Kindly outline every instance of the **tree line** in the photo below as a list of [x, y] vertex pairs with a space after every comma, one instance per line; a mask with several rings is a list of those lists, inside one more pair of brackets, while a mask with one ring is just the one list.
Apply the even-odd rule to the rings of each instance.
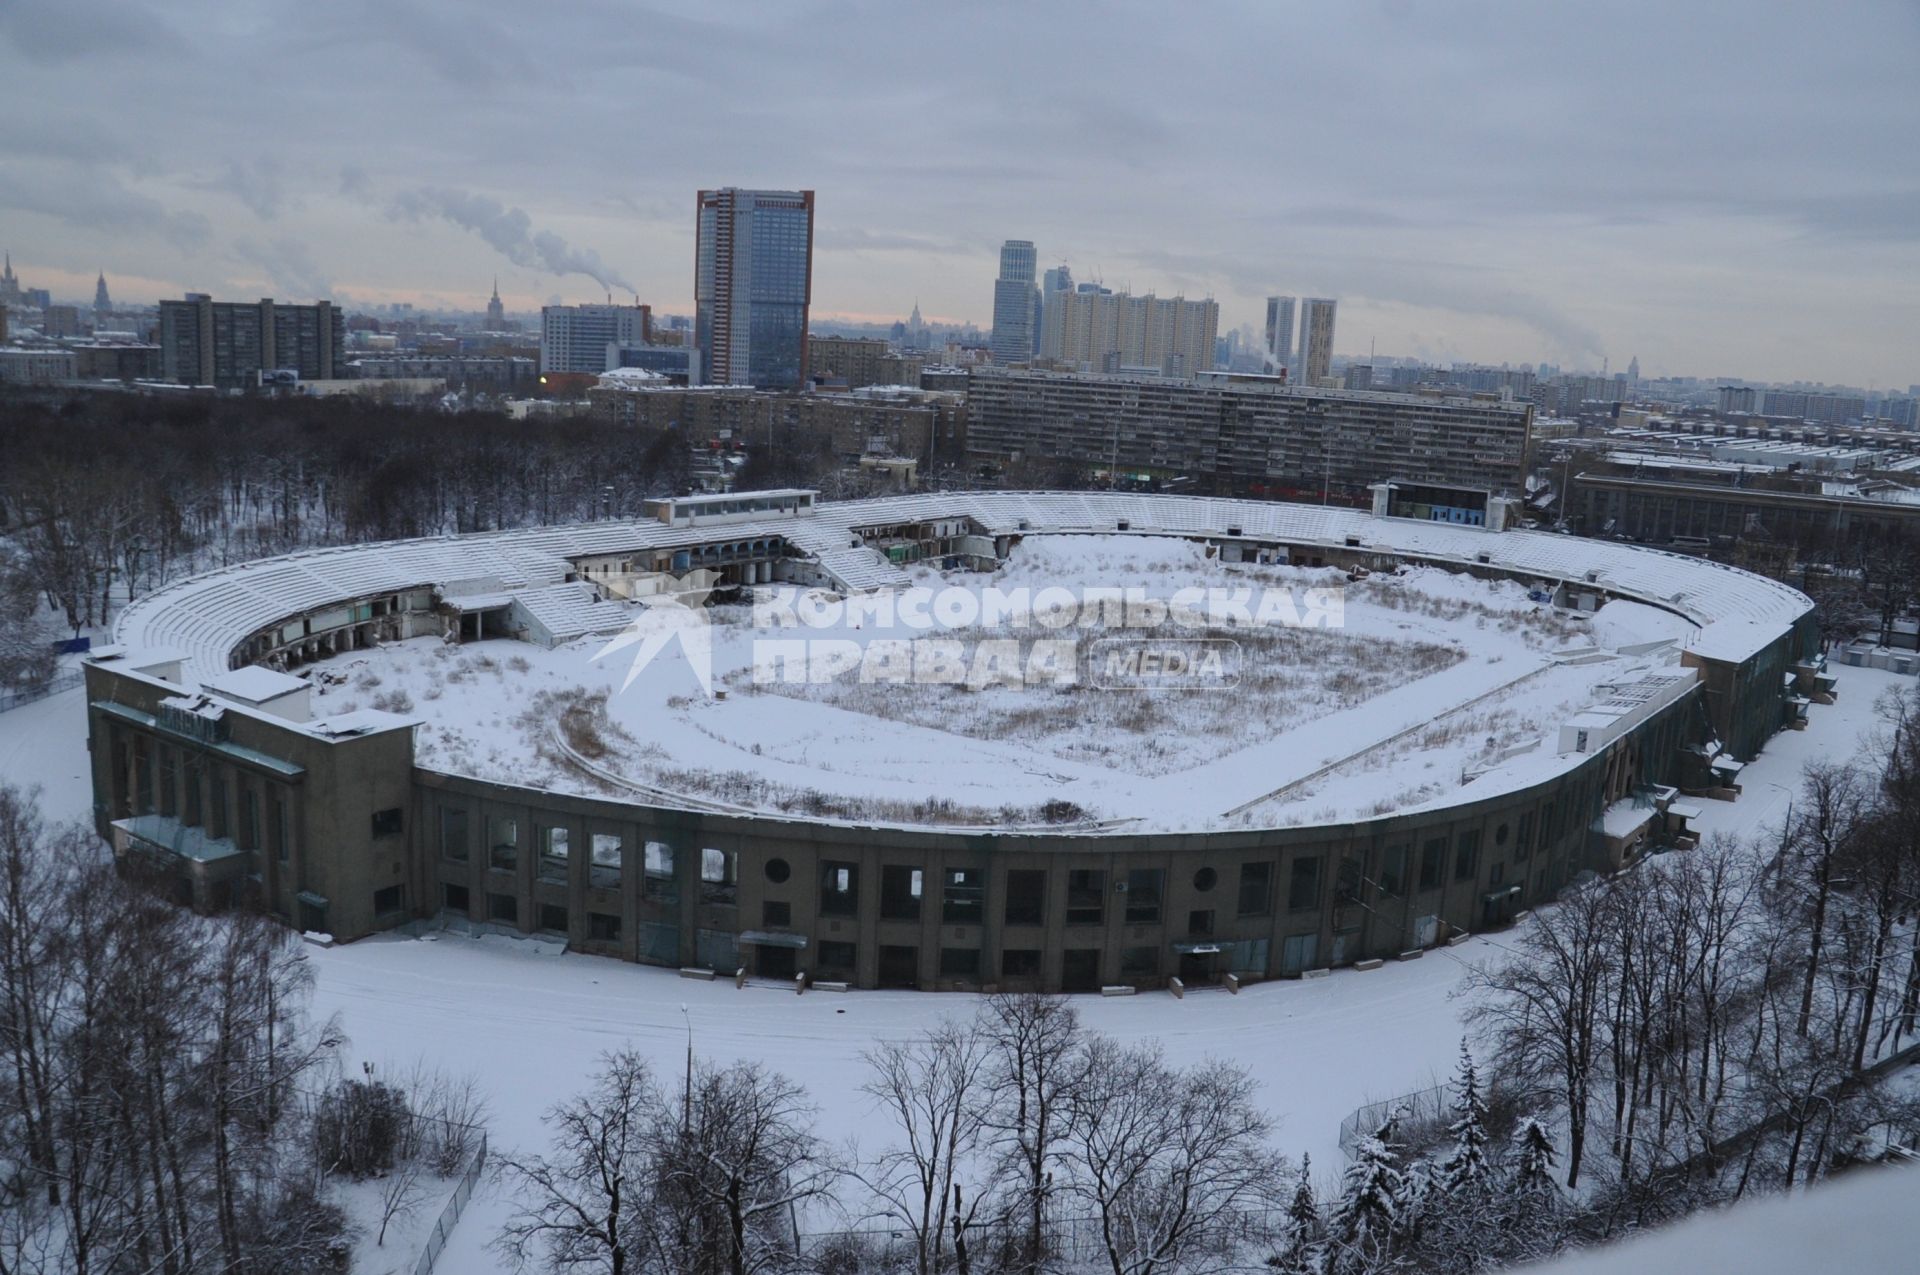
[[46, 825], [31, 794], [0, 784], [0, 1273], [11, 1275], [201, 1274], [335, 1275], [348, 1269], [355, 1235], [332, 1183], [377, 1178], [374, 1244], [381, 1244], [391, 1223], [427, 1203], [429, 1180], [465, 1165], [477, 1145], [483, 1113], [471, 1085], [426, 1072], [394, 1079], [338, 1075], [339, 1023], [309, 1014], [312, 975], [297, 935], [266, 917], [243, 913], [204, 918], [171, 903], [161, 882], [107, 860], [89, 829]]
[[[0, 620], [24, 623], [23, 599], [45, 604], [73, 632], [105, 624], [118, 604], [186, 573], [296, 550], [376, 540], [478, 532], [641, 515], [644, 500], [691, 491], [695, 479], [690, 441], [673, 430], [645, 434], [590, 415], [516, 421], [486, 412], [450, 413], [362, 399], [165, 397], [97, 393], [58, 397], [18, 395], [0, 399], [6, 441], [0, 481]], [[825, 439], [793, 436], [770, 450], [749, 439], [743, 472], [746, 485], [822, 485], [838, 495], [864, 494], [866, 479], [846, 474]]]

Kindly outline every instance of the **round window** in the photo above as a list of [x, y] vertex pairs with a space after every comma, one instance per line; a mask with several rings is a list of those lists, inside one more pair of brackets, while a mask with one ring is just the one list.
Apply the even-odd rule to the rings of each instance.
[[768, 880], [776, 884], [787, 882], [790, 876], [790, 866], [787, 861], [781, 858], [772, 858], [767, 861], [764, 868], [765, 874]]
[[1193, 884], [1195, 889], [1203, 892], [1211, 890], [1217, 882], [1217, 874], [1214, 868], [1208, 867], [1202, 867], [1194, 873]]
[[1508, 825], [1503, 823], [1496, 828], [1494, 836], [1495, 845], [1505, 845], [1508, 835]]

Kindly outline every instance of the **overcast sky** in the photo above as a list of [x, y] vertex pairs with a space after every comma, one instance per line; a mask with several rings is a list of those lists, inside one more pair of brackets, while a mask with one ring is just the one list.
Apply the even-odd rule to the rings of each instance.
[[1786, 3], [1154, 3], [1110, 9], [1075, 3], [682, 3], [658, 10], [630, 0], [339, 0], [0, 1], [0, 239], [26, 283], [89, 298], [96, 269], [129, 301], [183, 292], [481, 306], [496, 271], [510, 308], [635, 294], [664, 312], [690, 311], [695, 190], [724, 184], [817, 190], [815, 314], [893, 320], [909, 310], [988, 325], [999, 241], [1032, 238], [1042, 261], [1112, 285], [1219, 299], [1223, 329], [1260, 322], [1268, 292], [1340, 297], [1337, 351], [1592, 366], [1639, 356], [1643, 372], [1822, 380], [1901, 388], [1920, 381], [1920, 5], [1911, 0]]

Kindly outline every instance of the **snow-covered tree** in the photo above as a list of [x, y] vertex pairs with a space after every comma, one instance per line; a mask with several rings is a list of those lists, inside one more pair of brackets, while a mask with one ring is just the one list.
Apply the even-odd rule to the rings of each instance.
[[1398, 1121], [1397, 1112], [1374, 1132], [1359, 1139], [1343, 1179], [1343, 1193], [1328, 1222], [1329, 1239], [1339, 1250], [1339, 1266], [1345, 1269], [1366, 1269], [1375, 1263], [1392, 1242], [1404, 1218], [1406, 1179], [1394, 1140]]
[[1486, 1151], [1489, 1138], [1487, 1127], [1487, 1109], [1471, 1053], [1463, 1040], [1454, 1082], [1453, 1121], [1450, 1125], [1451, 1149], [1440, 1165], [1440, 1183], [1450, 1195], [1484, 1197], [1490, 1186], [1491, 1170]]
[[1558, 1188], [1553, 1175], [1556, 1161], [1555, 1153], [1549, 1132], [1539, 1118], [1528, 1116], [1521, 1119], [1514, 1135], [1513, 1166], [1507, 1182], [1507, 1193], [1511, 1198], [1528, 1200], [1557, 1198]]
[[1303, 1274], [1318, 1269], [1325, 1228], [1312, 1184], [1310, 1156], [1303, 1154], [1298, 1180], [1288, 1204], [1285, 1230], [1288, 1245], [1281, 1266], [1288, 1272]]

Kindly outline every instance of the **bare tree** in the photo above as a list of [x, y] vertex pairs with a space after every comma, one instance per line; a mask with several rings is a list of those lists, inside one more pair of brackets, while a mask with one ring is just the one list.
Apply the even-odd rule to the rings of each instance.
[[872, 1170], [859, 1176], [878, 1198], [883, 1213], [914, 1237], [916, 1275], [929, 1275], [947, 1269], [949, 1256], [963, 1275], [971, 1269], [966, 1236], [986, 1197], [976, 1190], [970, 1203], [965, 1202], [961, 1177], [981, 1148], [987, 1122], [989, 1045], [978, 1024], [948, 1021], [911, 1040], [868, 1051], [865, 1058], [873, 1073], [862, 1089], [891, 1121], [901, 1141], [876, 1157]]
[[1082, 1064], [1079, 1054], [1081, 1035], [1077, 1015], [1064, 998], [1030, 994], [993, 996], [982, 1010], [982, 1027], [991, 1047], [990, 1080], [994, 1097], [988, 1122], [1008, 1170], [1009, 1182], [1017, 1180], [1018, 1206], [1027, 1224], [1020, 1269], [1037, 1275], [1044, 1252], [1047, 1208], [1052, 1187], [1052, 1171], [1068, 1132], [1068, 1102]]
[[494, 1246], [517, 1265], [523, 1266], [538, 1252], [549, 1271], [603, 1270], [615, 1275], [640, 1267], [633, 1260], [636, 1248], [644, 1249], [645, 1200], [653, 1177], [649, 1136], [660, 1107], [646, 1063], [636, 1052], [625, 1050], [607, 1054], [591, 1091], [549, 1109], [546, 1120], [553, 1129], [551, 1155], [506, 1153], [496, 1160], [500, 1177], [524, 1193], [524, 1207], [508, 1221]]
[[[1186, 1268], [1204, 1254], [1217, 1258], [1245, 1236], [1263, 1234], [1266, 1212], [1284, 1192], [1285, 1161], [1269, 1147], [1271, 1120], [1251, 1103], [1253, 1081], [1243, 1068], [1212, 1060], [1185, 1072], [1168, 1067], [1157, 1045], [1124, 1046], [1096, 1035], [1084, 1047], [1085, 1063], [1068, 1093], [1073, 1189], [1095, 1210], [1111, 1275], [1145, 1275]], [[1249, 1214], [1259, 1220], [1256, 1229], [1246, 1225]]]
[[1472, 972], [1468, 984], [1480, 992], [1468, 1016], [1488, 1035], [1509, 1091], [1523, 1097], [1537, 1095], [1551, 1099], [1566, 1115], [1569, 1132], [1567, 1186], [1577, 1186], [1586, 1146], [1592, 1094], [1603, 1043], [1606, 998], [1613, 965], [1615, 908], [1612, 882], [1598, 882], [1566, 892], [1557, 906], [1539, 910], [1515, 941], [1513, 958]]
[[685, 1269], [701, 1275], [750, 1275], [791, 1264], [797, 1259], [798, 1235], [794, 1220], [800, 1206], [828, 1195], [841, 1171], [813, 1133], [804, 1092], [791, 1081], [749, 1062], [722, 1069], [702, 1067], [693, 1074], [691, 1093], [654, 1112], [651, 1143], [660, 1208], [655, 1224], [665, 1237], [669, 1224]]

